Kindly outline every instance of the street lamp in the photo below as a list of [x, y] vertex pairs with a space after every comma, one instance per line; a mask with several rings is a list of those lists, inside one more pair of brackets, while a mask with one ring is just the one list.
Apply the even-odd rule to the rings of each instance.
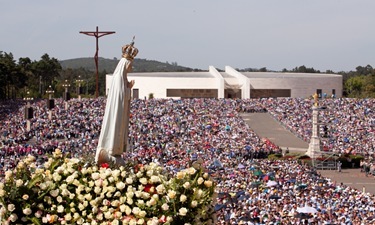
[[80, 74], [78, 78], [76, 81], [77, 85], [78, 83], [77, 92], [79, 100], [81, 100], [81, 94], [83, 94], [83, 87], [82, 89], [81, 84], [83, 83], [83, 79], [82, 81]]
[[31, 92], [27, 91], [27, 94], [25, 98], [23, 99], [28, 102], [27, 103], [26, 108], [25, 106], [24, 116], [27, 121], [27, 131], [30, 131], [31, 129], [31, 124], [30, 119], [34, 118], [33, 117], [33, 109], [30, 104], [30, 101], [34, 100], [32, 99], [34, 98], [30, 97], [30, 93]]
[[68, 83], [68, 80], [65, 80], [65, 83], [62, 85], [65, 89], [65, 93], [64, 91], [63, 97], [65, 101], [65, 108], [67, 111], [68, 107], [68, 102], [70, 99], [70, 94], [68, 90], [69, 86], [70, 88], [70, 83]]
[[46, 91], [46, 92], [48, 95], [49, 96], [47, 102], [47, 107], [49, 110], [49, 118], [51, 121], [52, 117], [52, 110], [54, 107], [54, 99], [52, 99], [52, 95], [54, 94], [54, 90], [52, 88], [50, 84], [48, 88]]

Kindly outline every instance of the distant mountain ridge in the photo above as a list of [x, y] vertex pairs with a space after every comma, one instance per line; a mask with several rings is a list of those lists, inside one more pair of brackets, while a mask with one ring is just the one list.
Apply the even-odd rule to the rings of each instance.
[[[135, 58], [133, 64], [133, 72], [179, 72], [198, 71], [202, 71], [199, 69], [195, 69], [187, 67], [177, 65], [177, 63], [165, 63], [153, 60], [141, 59]], [[95, 62], [93, 57], [89, 57], [87, 58], [79, 58], [63, 60], [59, 61], [63, 69], [76, 69], [83, 68], [90, 71], [94, 71], [96, 70], [95, 66]], [[115, 58], [113, 59], [99, 58], [98, 63], [99, 71], [105, 71], [108, 73], [113, 73], [120, 59]]]

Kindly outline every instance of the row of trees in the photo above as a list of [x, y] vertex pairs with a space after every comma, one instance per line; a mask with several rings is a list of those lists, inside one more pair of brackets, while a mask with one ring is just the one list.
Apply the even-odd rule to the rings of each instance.
[[[63, 69], [57, 59], [45, 54], [38, 60], [32, 61], [29, 57], [21, 58], [17, 61], [14, 59], [12, 53], [8, 53], [0, 51], [0, 99], [24, 98], [29, 91], [31, 97], [38, 98], [45, 97], [47, 88], [51, 86], [54, 91], [56, 97], [61, 97], [64, 90], [63, 84], [65, 84], [65, 79], [69, 82], [74, 94], [76, 85], [73, 83], [79, 80], [83, 80], [84, 94], [91, 95], [95, 94], [96, 84], [94, 73], [83, 68], [75, 69]], [[106, 71], [103, 71], [99, 74], [100, 94], [104, 95], [105, 77]]]
[[355, 71], [345, 72], [341, 72], [339, 73], [343, 75], [344, 85], [344, 96], [356, 98], [375, 98], [375, 70], [372, 66], [368, 65], [364, 67], [360, 66], [356, 67]]
[[[64, 90], [63, 85], [66, 79], [70, 83], [73, 90], [77, 86], [73, 83], [79, 79], [84, 81], [83, 85], [83, 90], [86, 95], [94, 95], [96, 88], [96, 78], [93, 71], [82, 67], [73, 69], [69, 68], [63, 70], [59, 61], [55, 58], [51, 58], [48, 54], [44, 54], [39, 61], [33, 61], [28, 58], [19, 58], [18, 63], [13, 57], [12, 53], [8, 53], [0, 51], [0, 99], [22, 98], [25, 97], [27, 92], [30, 92], [32, 97], [38, 98], [46, 96], [45, 91], [51, 85], [55, 92], [56, 97], [61, 97]], [[349, 97], [358, 98], [375, 97], [375, 70], [371, 65], [365, 66], [358, 66], [355, 71], [346, 72], [342, 71], [337, 73], [343, 75], [343, 80], [344, 96]], [[282, 72], [309, 73], [322, 73], [314, 68], [309, 68], [303, 65], [289, 70], [283, 68]], [[134, 67], [146, 67], [146, 61], [148, 66], [154, 62], [154, 69], [163, 71], [157, 61], [143, 60], [139, 59]], [[104, 96], [105, 90], [105, 80], [106, 70], [102, 70], [99, 74], [99, 94]], [[267, 72], [267, 68], [258, 69], [246, 68], [238, 71]], [[333, 70], [328, 70], [324, 72], [333, 74]], [[140, 69], [134, 69], [134, 72], [142, 70]], [[176, 68], [178, 63], [173, 63]]]

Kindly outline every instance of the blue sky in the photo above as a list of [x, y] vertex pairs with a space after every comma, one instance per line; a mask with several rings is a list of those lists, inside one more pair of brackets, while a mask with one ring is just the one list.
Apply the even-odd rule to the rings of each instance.
[[93, 0], [75, 0], [53, 1], [49, 0], [17, 1], [0, 0], [1, 11], [0, 15], [1, 27], [0, 51], [12, 53], [17, 61], [19, 57], [29, 57], [33, 60], [38, 60], [45, 53], [60, 60], [84, 57], [93, 57], [95, 53], [95, 38], [80, 34], [79, 31], [94, 31], [98, 25], [100, 31], [113, 31], [117, 33], [99, 38], [99, 56], [107, 58], [121, 57], [121, 46], [130, 42], [132, 37], [136, 34], [136, 45], [140, 51], [137, 57], [164, 62], [176, 62], [180, 65], [194, 68], [207, 69], [211, 65], [221, 69], [228, 65], [237, 68], [257, 68], [266, 67], [272, 70], [290, 69], [303, 65], [324, 71], [328, 69], [335, 71], [349, 71], [360, 65], [365, 66], [369, 64], [375, 67], [375, 0], [369, 0], [226, 0], [112, 0], [105, 1]]

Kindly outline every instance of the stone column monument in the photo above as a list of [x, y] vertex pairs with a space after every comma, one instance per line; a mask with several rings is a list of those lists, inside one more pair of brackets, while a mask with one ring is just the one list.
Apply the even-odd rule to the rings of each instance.
[[321, 150], [321, 144], [319, 132], [319, 108], [318, 95], [316, 92], [313, 96], [314, 100], [314, 104], [312, 108], [313, 112], [312, 113], [313, 124], [312, 131], [312, 135], [310, 140], [309, 147], [306, 153], [310, 158], [315, 159], [318, 155], [318, 154]]

